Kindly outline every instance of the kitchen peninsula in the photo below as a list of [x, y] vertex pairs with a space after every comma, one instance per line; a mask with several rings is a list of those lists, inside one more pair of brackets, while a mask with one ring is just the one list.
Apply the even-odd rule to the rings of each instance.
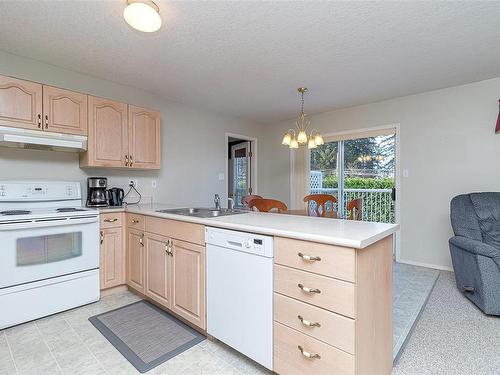
[[[284, 374], [390, 374], [392, 367], [392, 262], [393, 234], [399, 229], [398, 225], [255, 212], [211, 218], [203, 218], [157, 212], [174, 207], [163, 205], [139, 205], [120, 210], [101, 210], [101, 247], [126, 242], [126, 252], [121, 256], [105, 256], [109, 253], [119, 253], [120, 249], [101, 249], [101, 280], [105, 281], [118, 274], [115, 269], [123, 269], [122, 277], [107, 285], [102, 289], [126, 283], [129, 288], [173, 313], [203, 332], [207, 330], [206, 310], [205, 227], [234, 230], [272, 237], [274, 242], [273, 371]], [[106, 227], [110, 225], [120, 227], [125, 236], [123, 241], [106, 241]], [[105, 264], [107, 259], [118, 259], [119, 264]]]

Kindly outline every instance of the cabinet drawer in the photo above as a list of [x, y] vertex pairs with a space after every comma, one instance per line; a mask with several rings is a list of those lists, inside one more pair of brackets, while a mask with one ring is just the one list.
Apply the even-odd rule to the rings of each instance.
[[127, 227], [143, 231], [145, 230], [145, 218], [143, 215], [128, 213], [127, 216]]
[[203, 225], [160, 218], [156, 217], [148, 216], [146, 218], [146, 232], [154, 233], [188, 242], [204, 245], [205, 241], [204, 227]]
[[[278, 265], [275, 266], [274, 290], [279, 293], [346, 316], [355, 317], [355, 285], [351, 283], [290, 268]], [[318, 290], [318, 293], [308, 292], [306, 288], [313, 290]]]
[[123, 218], [123, 213], [102, 213], [104, 214], [100, 214], [100, 228], [103, 229], [111, 228], [120, 227], [122, 226]]
[[[354, 356], [290, 328], [276, 322], [274, 324], [274, 371], [282, 375], [325, 374], [354, 374], [354, 366], [355, 368]], [[308, 353], [321, 356], [315, 359], [304, 356], [299, 348]]]
[[274, 242], [275, 254], [275, 263], [316, 273], [352, 282], [355, 281], [355, 249], [292, 239], [276, 237]]
[[294, 329], [327, 343], [354, 355], [355, 345], [355, 321], [351, 319], [322, 309], [293, 299], [276, 293], [274, 295], [274, 320]]

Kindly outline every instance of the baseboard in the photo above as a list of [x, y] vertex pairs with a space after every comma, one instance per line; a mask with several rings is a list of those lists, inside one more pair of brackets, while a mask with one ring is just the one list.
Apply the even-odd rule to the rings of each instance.
[[118, 285], [120, 286], [112, 287], [107, 289], [101, 290], [100, 294], [102, 298], [103, 297], [108, 296], [113, 294], [123, 292], [127, 290], [127, 286], [125, 285]]
[[447, 271], [451, 272], [455, 272], [454, 271], [452, 267], [439, 265], [432, 264], [407, 260], [399, 259], [400, 260], [396, 260], [396, 262], [406, 264], [423, 267], [430, 268]]

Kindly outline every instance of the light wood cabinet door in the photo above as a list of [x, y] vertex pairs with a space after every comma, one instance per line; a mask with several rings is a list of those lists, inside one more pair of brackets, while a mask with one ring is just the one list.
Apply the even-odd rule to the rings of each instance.
[[88, 95], [45, 85], [43, 87], [43, 126], [45, 131], [78, 135], [87, 135], [87, 96]]
[[124, 253], [122, 228], [118, 227], [117, 228], [103, 229], [100, 233], [100, 288], [105, 289], [124, 284]]
[[144, 236], [143, 232], [130, 229], [129, 228], [127, 238], [127, 285], [128, 285], [139, 292], [144, 293], [145, 275], [145, 257]]
[[88, 96], [88, 151], [80, 155], [80, 166], [85, 167], [126, 167], [126, 155], [128, 155], [128, 123], [127, 104], [122, 103], [106, 99]]
[[171, 263], [170, 265], [171, 258], [169, 255], [169, 239], [163, 236], [147, 233], [145, 238], [146, 252], [146, 277], [145, 294], [165, 307], [170, 308], [171, 306], [171, 289], [170, 291], [171, 283]]
[[38, 130], [42, 130], [42, 85], [37, 83], [17, 79], [4, 76], [0, 76], [0, 126], [6, 126], [30, 129]]
[[172, 261], [172, 311], [184, 318], [188, 321], [203, 329], [206, 329], [205, 304], [205, 247], [198, 245], [182, 241], [174, 240], [172, 250], [173, 254]]
[[130, 105], [128, 107], [129, 135], [129, 149], [130, 165], [132, 168], [145, 169], [159, 169], [161, 156], [160, 145], [160, 112]]

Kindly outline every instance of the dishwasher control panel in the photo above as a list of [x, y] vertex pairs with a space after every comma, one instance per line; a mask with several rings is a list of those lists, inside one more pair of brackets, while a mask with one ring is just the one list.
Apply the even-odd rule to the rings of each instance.
[[257, 234], [210, 227], [206, 227], [205, 232], [205, 242], [216, 246], [249, 253], [266, 257], [273, 257], [273, 237]]

